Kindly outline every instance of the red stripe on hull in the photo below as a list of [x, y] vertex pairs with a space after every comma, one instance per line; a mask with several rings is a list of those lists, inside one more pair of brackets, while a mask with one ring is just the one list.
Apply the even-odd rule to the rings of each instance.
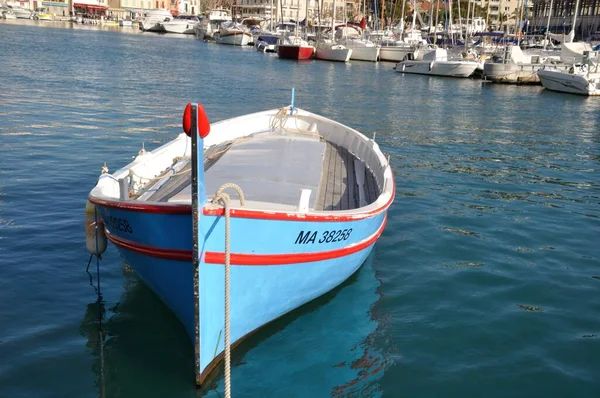
[[[230, 258], [231, 264], [238, 265], [254, 266], [285, 265], [327, 260], [346, 256], [360, 251], [375, 243], [382, 233], [385, 227], [387, 220], [387, 215], [377, 231], [371, 236], [362, 241], [346, 247], [338, 249], [326, 251], [310, 253], [270, 254], [257, 254], [231, 253]], [[110, 241], [117, 246], [146, 256], [179, 261], [192, 261], [192, 252], [185, 250], [159, 248], [134, 242], [112, 235], [107, 230], [107, 236]], [[225, 254], [221, 252], [205, 252], [205, 263], [224, 264]]]
[[104, 207], [137, 212], [160, 214], [191, 214], [191, 205], [174, 204], [158, 203], [159, 202], [152, 203], [137, 201], [132, 200], [132, 201], [123, 202], [118, 200], [106, 200], [97, 198], [90, 195], [88, 200], [93, 204]]
[[277, 53], [279, 58], [285, 59], [304, 60], [310, 59], [313, 55], [314, 51], [314, 47], [310, 46], [281, 45], [279, 45], [277, 49]]
[[[365, 212], [353, 214], [314, 214], [293, 213], [235, 208], [230, 209], [230, 216], [236, 218], [243, 218], [284, 221], [302, 221], [325, 222], [342, 222], [360, 220], [374, 216], [386, 210], [392, 203], [395, 197], [395, 182], [392, 174], [392, 193], [390, 199], [383, 205], [378, 208]], [[108, 208], [155, 214], [189, 214], [191, 217], [191, 205], [141, 202], [133, 200], [125, 202], [117, 200], [106, 200], [97, 198], [90, 195], [89, 198], [90, 202], [96, 205]], [[203, 207], [203, 214], [213, 216], [224, 216], [224, 208], [220, 207]]]
[[[230, 209], [230, 216], [236, 218], [243, 218], [284, 221], [302, 221], [325, 222], [342, 222], [360, 220], [374, 216], [386, 210], [391, 204], [395, 197], [395, 183], [394, 185], [391, 198], [379, 208], [366, 212], [351, 214], [309, 214], [297, 213], [275, 212], [237, 208]], [[157, 214], [191, 214], [191, 206], [187, 205], [171, 205], [155, 204], [137, 203], [101, 200], [90, 196], [89, 200], [96, 205], [109, 208], [115, 208], [120, 210], [124, 210]], [[203, 214], [209, 216], [224, 216], [224, 211], [223, 207], [206, 208], [203, 208]]]
[[114, 244], [119, 247], [129, 250], [136, 253], [152, 257], [171, 260], [192, 262], [192, 250], [168, 249], [160, 248], [135, 242], [118, 237], [106, 231], [107, 238]]

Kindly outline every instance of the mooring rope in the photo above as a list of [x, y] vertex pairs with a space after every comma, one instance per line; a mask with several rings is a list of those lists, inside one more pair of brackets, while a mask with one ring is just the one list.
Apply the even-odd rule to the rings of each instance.
[[225, 284], [224, 302], [225, 306], [224, 323], [224, 365], [225, 369], [224, 384], [224, 394], [225, 398], [231, 398], [230, 365], [230, 207], [229, 209], [230, 196], [223, 191], [228, 188], [232, 188], [236, 190], [239, 196], [241, 206], [245, 206], [245, 198], [242, 190], [238, 185], [231, 183], [225, 183], [218, 188], [212, 201], [215, 204], [219, 203], [223, 205], [225, 216]]
[[[275, 115], [271, 117], [269, 124], [270, 129], [274, 132], [278, 128], [285, 132], [295, 134], [313, 136], [322, 138], [322, 136], [316, 132], [310, 131], [311, 130], [301, 129], [298, 125], [298, 111], [296, 108], [292, 108], [291, 112], [295, 112], [292, 114], [289, 113], [290, 109], [289, 107], [281, 107]], [[290, 116], [293, 118], [296, 129], [297, 130], [293, 130], [285, 127]]]

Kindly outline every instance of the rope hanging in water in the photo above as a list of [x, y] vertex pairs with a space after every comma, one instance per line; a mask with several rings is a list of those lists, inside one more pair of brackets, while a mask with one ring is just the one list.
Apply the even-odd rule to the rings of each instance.
[[224, 381], [224, 394], [225, 398], [231, 398], [230, 368], [230, 211], [229, 207], [230, 197], [227, 193], [223, 192], [226, 188], [232, 188], [236, 190], [239, 196], [241, 206], [245, 206], [245, 198], [242, 190], [238, 185], [231, 183], [227, 183], [220, 186], [216, 192], [214, 197], [211, 202], [215, 204], [222, 204], [224, 208], [225, 218], [225, 282], [224, 303], [225, 307], [224, 322], [224, 366], [225, 370]]

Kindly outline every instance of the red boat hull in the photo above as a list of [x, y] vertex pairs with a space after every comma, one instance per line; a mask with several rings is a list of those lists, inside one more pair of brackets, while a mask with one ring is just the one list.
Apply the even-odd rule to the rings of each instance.
[[310, 46], [288, 45], [278, 45], [277, 50], [278, 57], [283, 59], [304, 60], [312, 58], [314, 51], [314, 47]]

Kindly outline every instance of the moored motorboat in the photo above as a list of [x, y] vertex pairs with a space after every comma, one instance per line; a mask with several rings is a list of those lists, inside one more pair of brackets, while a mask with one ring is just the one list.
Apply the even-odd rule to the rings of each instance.
[[277, 45], [279, 41], [279, 37], [274, 34], [267, 34], [263, 33], [258, 36], [254, 43], [254, 47], [255, 47], [257, 51], [264, 52], [277, 52]]
[[17, 19], [30, 19], [32, 15], [32, 11], [28, 9], [24, 8], [21, 7], [14, 4], [12, 5], [7, 4], [7, 8], [12, 9], [13, 14], [14, 14]]
[[[123, 257], [142, 279], [180, 319], [194, 343], [196, 351], [196, 380], [199, 385], [222, 358], [228, 335], [233, 346], [256, 329], [338, 286], [361, 266], [385, 227], [388, 209], [394, 198], [395, 188], [390, 164], [376, 143], [350, 127], [292, 106], [236, 117], [210, 125], [200, 106], [188, 105], [184, 117], [184, 134], [150, 152], [142, 150], [132, 162], [110, 174], [105, 170], [89, 195], [91, 221], [119, 250]], [[241, 190], [229, 202], [221, 191], [236, 184]], [[91, 252], [99, 240], [92, 237], [87, 241]], [[227, 310], [231, 319], [222, 332]], [[224, 286], [224, 277], [230, 280], [230, 290]]]
[[398, 63], [394, 68], [397, 72], [411, 74], [419, 74], [440, 76], [465, 78], [471, 76], [474, 72], [478, 65], [477, 61], [463, 58], [459, 59], [448, 59], [447, 49], [438, 48], [424, 55], [422, 60], [406, 59]]
[[164, 27], [160, 24], [163, 22], [167, 22], [173, 19], [173, 17], [169, 10], [163, 9], [153, 9], [146, 14], [144, 18], [140, 22], [140, 27], [143, 31], [156, 32], [164, 32]]
[[252, 38], [252, 34], [248, 31], [244, 25], [239, 24], [232, 21], [223, 22], [219, 30], [212, 35], [216, 43], [223, 44], [239, 46], [247, 46]]
[[214, 39], [213, 35], [219, 31], [220, 24], [224, 22], [231, 21], [232, 19], [231, 15], [229, 10], [221, 9], [212, 9], [209, 13], [202, 15], [200, 19], [200, 23], [196, 25], [194, 29], [197, 37], [201, 40], [212, 40]]
[[195, 34], [195, 26], [200, 23], [199, 17], [192, 15], [179, 15], [169, 21], [165, 21], [160, 23], [163, 29], [166, 33], [187, 34]]
[[546, 89], [554, 91], [575, 94], [590, 96], [600, 96], [600, 75], [598, 59], [598, 53], [594, 52], [586, 52], [582, 64], [573, 64], [567, 71], [563, 71], [554, 69], [541, 69], [537, 72], [542, 85]]
[[501, 57], [495, 56], [490, 59], [486, 60], [483, 66], [483, 79], [487, 81], [498, 83], [527, 84], [539, 84], [540, 82], [537, 72], [543, 68], [549, 69], [549, 68], [566, 71], [570, 65], [560, 62], [559, 57], [551, 58], [552, 57], [544, 54], [537, 54], [525, 53], [518, 45], [510, 45], [505, 47]]

